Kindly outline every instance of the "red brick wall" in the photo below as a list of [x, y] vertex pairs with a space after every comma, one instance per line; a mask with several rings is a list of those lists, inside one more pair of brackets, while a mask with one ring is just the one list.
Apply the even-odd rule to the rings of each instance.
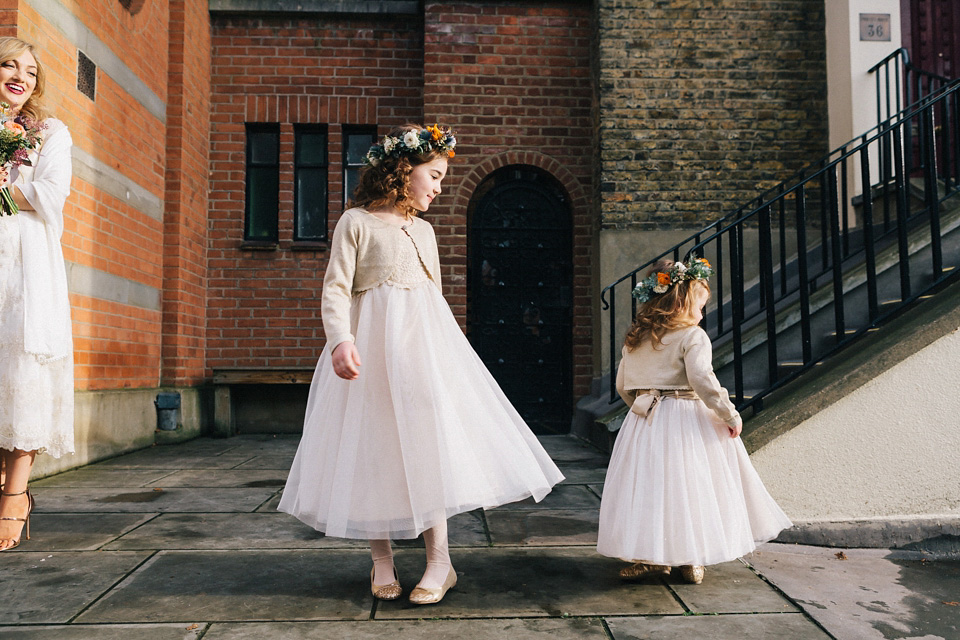
[[[418, 16], [323, 17], [319, 19], [288, 17], [213, 17], [212, 30], [211, 126], [208, 273], [207, 370], [222, 367], [314, 367], [323, 343], [319, 296], [328, 254], [325, 250], [293, 247], [293, 123], [320, 123], [328, 125], [330, 233], [342, 209], [341, 125], [380, 125], [380, 130], [422, 118], [422, 19]], [[242, 250], [245, 188], [245, 122], [281, 123], [279, 246], [274, 250]]]
[[206, 264], [210, 106], [210, 24], [207, 0], [170, 0], [169, 100], [167, 104], [166, 195], [164, 224], [162, 352], [162, 384], [183, 386], [201, 383], [205, 374]]
[[447, 194], [428, 213], [437, 231], [447, 298], [457, 316], [466, 322], [467, 208], [471, 195], [483, 179], [499, 167], [513, 163], [532, 164], [552, 174], [570, 194], [573, 212], [574, 268], [574, 396], [587, 394], [592, 374], [592, 251], [591, 185], [593, 160], [592, 83], [590, 72], [591, 9], [588, 2], [426, 2], [425, 11], [424, 77], [425, 79], [425, 120], [452, 124], [458, 132], [458, 155], [444, 187]]
[[[104, 72], [98, 69], [96, 102], [92, 102], [76, 89], [77, 47], [26, 2], [20, 2], [17, 17], [19, 36], [37, 45], [48, 76], [46, 103], [70, 129], [75, 145], [161, 198], [164, 194], [165, 130], [163, 124]], [[161, 264], [163, 230], [160, 222], [74, 176], [72, 194], [65, 209], [64, 253], [67, 260], [159, 289], [164, 285]], [[102, 389], [157, 386], [160, 368], [160, 312], [74, 293], [71, 297], [75, 339], [76, 385], [78, 389]], [[168, 2], [150, 2], [137, 17], [128, 15], [114, 0], [86, 0], [63, 4], [114, 51], [162, 99], [166, 100], [167, 64], [166, 58], [167, 44]]]

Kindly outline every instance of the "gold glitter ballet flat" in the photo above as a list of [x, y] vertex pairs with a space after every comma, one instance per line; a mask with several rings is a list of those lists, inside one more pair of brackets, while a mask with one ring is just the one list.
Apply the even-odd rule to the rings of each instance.
[[444, 597], [448, 590], [454, 587], [457, 581], [457, 576], [452, 566], [451, 566], [444, 584], [439, 588], [430, 588], [416, 587], [411, 593], [408, 600], [413, 604], [419, 605], [434, 604], [439, 603]]
[[665, 576], [670, 574], [670, 567], [662, 565], [656, 565], [641, 563], [636, 563], [620, 570], [619, 574], [621, 578], [628, 579], [635, 579], [651, 575]]
[[705, 574], [705, 570], [704, 566], [696, 565], [685, 565], [680, 567], [681, 577], [687, 582], [691, 584], [701, 584]]
[[397, 574], [395, 567], [394, 572], [395, 580], [385, 585], [378, 585], [374, 584], [375, 568], [372, 568], [370, 577], [371, 585], [371, 592], [374, 597], [380, 600], [397, 600], [402, 594], [402, 589]]

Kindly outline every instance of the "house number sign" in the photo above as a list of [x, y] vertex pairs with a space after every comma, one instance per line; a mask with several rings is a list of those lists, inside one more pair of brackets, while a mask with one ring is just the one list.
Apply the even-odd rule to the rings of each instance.
[[890, 24], [890, 14], [871, 14], [859, 13], [860, 41], [891, 41]]

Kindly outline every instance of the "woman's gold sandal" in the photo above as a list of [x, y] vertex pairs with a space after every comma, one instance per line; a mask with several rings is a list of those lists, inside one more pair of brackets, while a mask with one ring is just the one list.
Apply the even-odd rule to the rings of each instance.
[[[0, 495], [7, 496], [16, 496], [26, 494], [28, 499], [28, 508], [27, 513], [24, 518], [10, 517], [0, 517], [0, 520], [24, 522], [24, 526], [21, 530], [21, 536], [16, 538], [13, 545], [0, 550], [1, 551], [8, 551], [18, 547], [24, 534], [26, 539], [30, 541], [30, 516], [34, 506], [34, 500], [28, 488], [24, 491], [15, 493], [8, 493], [0, 491]], [[13, 537], [1, 539], [7, 539], [14, 540]]]
[[457, 581], [457, 575], [451, 565], [443, 585], [439, 588], [430, 588], [416, 587], [411, 593], [408, 600], [413, 604], [422, 605], [439, 603], [444, 597], [448, 590], [454, 587]]
[[371, 580], [371, 592], [374, 597], [380, 600], [397, 600], [402, 594], [402, 589], [397, 575], [396, 568], [393, 569], [395, 579], [393, 582], [383, 585], [378, 585], [374, 584], [375, 566], [371, 571], [370, 582]]

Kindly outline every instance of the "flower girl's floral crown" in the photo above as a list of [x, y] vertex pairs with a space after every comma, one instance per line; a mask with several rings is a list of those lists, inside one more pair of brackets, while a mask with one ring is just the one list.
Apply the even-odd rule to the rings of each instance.
[[455, 157], [456, 137], [449, 127], [436, 125], [420, 129], [410, 129], [400, 137], [385, 136], [379, 143], [372, 146], [366, 154], [366, 162], [375, 167], [379, 165], [381, 161], [389, 157], [398, 158], [405, 155], [419, 155], [434, 151], [445, 151], [450, 159]]
[[673, 284], [686, 280], [704, 280], [712, 276], [714, 272], [709, 262], [704, 258], [693, 257], [687, 263], [675, 262], [671, 268], [666, 271], [654, 272], [636, 285], [632, 292], [632, 296], [642, 303], [647, 302], [654, 295], [664, 294]]

